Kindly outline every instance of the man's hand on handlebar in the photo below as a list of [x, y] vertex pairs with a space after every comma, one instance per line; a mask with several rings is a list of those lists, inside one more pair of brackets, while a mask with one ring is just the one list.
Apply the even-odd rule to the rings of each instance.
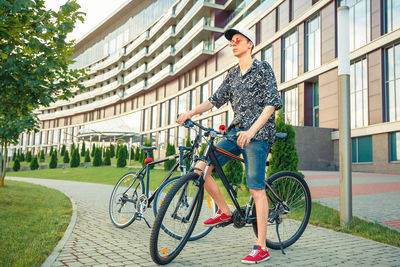
[[186, 120], [193, 118], [191, 117], [193, 116], [191, 111], [188, 111], [184, 113], [178, 115], [177, 122], [178, 124], [182, 126]]

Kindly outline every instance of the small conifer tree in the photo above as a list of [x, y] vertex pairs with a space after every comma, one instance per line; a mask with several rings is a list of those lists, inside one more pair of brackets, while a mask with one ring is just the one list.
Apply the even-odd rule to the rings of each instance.
[[21, 162], [25, 161], [25, 156], [24, 152], [21, 151], [20, 156], [19, 155], [20, 162]]
[[44, 162], [45, 160], [45, 154], [43, 148], [40, 152], [40, 162]]
[[131, 147], [130, 151], [131, 155], [130, 153], [130, 159], [133, 160], [134, 160], [135, 154], [134, 149], [135, 148]]
[[102, 152], [100, 148], [95, 148], [95, 150], [93, 151], [95, 151], [93, 159], [93, 166], [101, 166], [102, 162], [102, 160], [101, 156]]
[[86, 163], [87, 162], [91, 162], [90, 153], [88, 148], [85, 153], [84, 162]]
[[49, 164], [49, 168], [53, 169], [56, 168], [57, 168], [57, 164], [58, 160], [56, 151], [52, 151], [54, 152], [51, 155], [50, 163]]
[[71, 158], [70, 165], [71, 168], [79, 167], [80, 163], [80, 158], [79, 151], [77, 148], [73, 150], [71, 154]]
[[104, 161], [104, 165], [109, 166], [111, 165], [111, 152], [109, 148], [107, 148], [105, 154]]
[[85, 142], [82, 143], [81, 152], [81, 156], [84, 157], [85, 155], [86, 150], [85, 143]]
[[26, 159], [25, 157], [26, 161], [27, 162], [31, 162], [32, 160], [32, 155], [30, 150], [28, 150], [26, 154]]
[[93, 143], [92, 147], [91, 156], [93, 158], [95, 154], [96, 150], [96, 147], [94, 143]]
[[139, 161], [140, 155], [140, 150], [138, 145], [136, 148], [135, 155], [135, 159], [134, 157], [135, 161]]
[[122, 148], [121, 147], [118, 151], [117, 163], [117, 167], [125, 167], [126, 165], [126, 159], [125, 150]]
[[59, 155], [64, 156], [65, 150], [66, 152], [66, 148], [65, 144], [62, 145], [61, 154]]
[[18, 157], [16, 155], [13, 165], [13, 170], [15, 171], [19, 171], [21, 166], [20, 167], [20, 162]]
[[113, 158], [115, 157], [115, 146], [112, 144], [110, 144], [110, 157]]
[[35, 155], [34, 157], [32, 157], [30, 164], [30, 169], [33, 170], [37, 170], [39, 168], [38, 159]]
[[52, 155], [54, 150], [53, 147], [54, 146], [51, 146], [49, 154], [51, 156]]
[[[170, 144], [168, 141], [166, 149], [166, 153], [165, 156], [167, 157], [175, 154], [176, 153], [175, 146]], [[169, 160], [164, 163], [164, 170], [168, 171], [171, 170], [171, 169], [176, 162], [176, 159], [172, 159], [174, 160]]]
[[66, 149], [63, 157], [63, 163], [69, 163], [70, 161], [69, 153]]

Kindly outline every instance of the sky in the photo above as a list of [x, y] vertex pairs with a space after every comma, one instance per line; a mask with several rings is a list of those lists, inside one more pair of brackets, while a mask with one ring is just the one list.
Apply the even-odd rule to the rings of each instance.
[[[68, 40], [74, 39], [78, 40], [94, 28], [122, 5], [129, 0], [77, 0], [81, 7], [80, 10], [86, 13], [85, 22], [82, 24], [79, 20], [75, 27], [75, 30], [68, 36]], [[46, 6], [48, 9], [52, 9], [57, 11], [61, 5], [65, 3], [68, 0], [45, 0]]]

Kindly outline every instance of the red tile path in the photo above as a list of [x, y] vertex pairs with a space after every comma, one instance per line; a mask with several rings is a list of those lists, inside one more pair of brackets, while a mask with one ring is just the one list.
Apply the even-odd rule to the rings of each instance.
[[[339, 173], [335, 174], [330, 174], [320, 175], [316, 174], [316, 175], [311, 174], [307, 174], [306, 176], [306, 180], [310, 180], [329, 179], [339, 179]], [[376, 177], [397, 177], [399, 176], [387, 174], [363, 173], [353, 173], [352, 176], [353, 178], [357, 178]]]
[[393, 221], [387, 221], [382, 223], [385, 224], [391, 227], [395, 228], [400, 229], [400, 220], [397, 220]]

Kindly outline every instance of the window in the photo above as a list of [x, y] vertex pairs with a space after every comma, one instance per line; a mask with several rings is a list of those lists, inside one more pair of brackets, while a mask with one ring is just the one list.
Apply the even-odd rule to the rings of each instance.
[[399, 28], [400, 28], [400, 1], [396, 0], [385, 0], [384, 3], [385, 26], [385, 33], [391, 32]]
[[318, 15], [306, 23], [306, 38], [305, 42], [306, 44], [305, 71], [309, 71], [314, 69], [320, 66], [321, 62], [321, 45], [320, 22], [320, 16]]
[[386, 109], [386, 120], [391, 122], [400, 120], [400, 43], [385, 50], [385, 87]]
[[185, 144], [186, 138], [185, 129], [187, 128], [183, 127], [178, 127], [178, 146], [181, 146]]
[[208, 84], [206, 83], [207, 84], [203, 84], [201, 87], [200, 102], [201, 103], [206, 102], [204, 101], [208, 100]]
[[165, 125], [165, 103], [161, 103], [160, 108], [160, 116], [159, 127], [161, 127]]
[[159, 137], [158, 142], [159, 149], [165, 149], [165, 131], [160, 131], [158, 137]]
[[261, 57], [262, 61], [264, 61], [268, 62], [271, 67], [272, 67], [273, 57], [272, 50], [272, 46], [270, 46], [262, 50]]
[[151, 129], [153, 129], [157, 128], [156, 119], [157, 121], [157, 106], [153, 106], [151, 109]]
[[192, 90], [190, 92], [190, 105], [189, 109], [191, 110], [195, 108], [196, 106], [196, 89]]
[[175, 143], [175, 141], [174, 128], [172, 128], [168, 130], [168, 142], [172, 145], [176, 144]]
[[213, 128], [217, 130], [218, 130], [220, 126], [222, 121], [221, 119], [221, 115], [217, 115], [213, 117], [212, 120], [213, 120], [212, 123], [213, 124], [212, 127]]
[[283, 69], [282, 82], [291, 80], [292, 79], [298, 76], [298, 48], [297, 31], [295, 31], [283, 39], [283, 60], [284, 58], [283, 65]]
[[352, 138], [352, 162], [355, 163], [371, 163], [373, 159], [372, 158], [372, 136], [364, 136], [362, 137]]
[[223, 75], [221, 75], [217, 77], [212, 80], [212, 90], [211, 94], [213, 95], [217, 90], [223, 82], [224, 78], [223, 79]]
[[175, 99], [171, 99], [170, 101], [169, 99], [169, 109], [168, 124], [172, 124], [175, 123], [176, 119], [176, 115], [174, 114], [176, 114], [175, 103]]
[[292, 125], [298, 125], [298, 91], [297, 87], [283, 92], [283, 111], [285, 119], [285, 123], [288, 123]]
[[351, 127], [356, 128], [362, 127], [368, 125], [368, 103], [367, 66], [367, 61], [365, 58], [350, 65], [350, 89]]
[[187, 110], [187, 95], [186, 93], [181, 95], [178, 98], [178, 114], [181, 114], [186, 112]]
[[371, 39], [370, 34], [370, 0], [344, 0], [340, 2], [342, 6], [345, 5], [349, 6], [350, 34], [350, 51], [354, 50], [368, 43]]
[[313, 89], [313, 127], [319, 127], [319, 87], [318, 83], [313, 83], [312, 87]]
[[146, 108], [143, 112], [142, 125], [142, 131], [145, 131], [146, 129], [146, 120], [148, 117], [148, 111]]
[[390, 161], [400, 161], [400, 132], [389, 133], [389, 139], [390, 157]]

